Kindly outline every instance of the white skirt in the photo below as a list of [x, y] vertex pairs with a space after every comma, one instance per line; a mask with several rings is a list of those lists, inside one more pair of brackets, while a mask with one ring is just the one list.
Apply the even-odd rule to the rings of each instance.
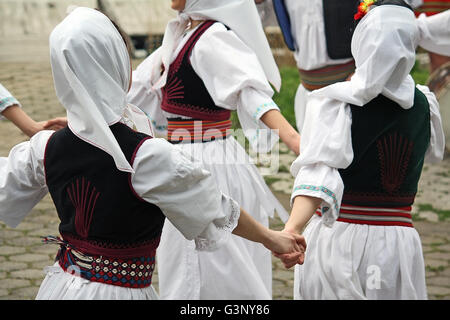
[[144, 288], [129, 288], [95, 282], [92, 282], [64, 271], [57, 262], [52, 266], [45, 268], [46, 276], [41, 285], [35, 300], [158, 300], [158, 295], [152, 286]]
[[[163, 229], [160, 245], [157, 251], [159, 284], [159, 294], [161, 299], [208, 299], [212, 300], [233, 299], [272, 299], [272, 268], [270, 251], [260, 244], [232, 235], [227, 243], [214, 252], [196, 251], [194, 242], [186, 240], [167, 219]], [[202, 162], [206, 170], [210, 171], [222, 192], [236, 200], [240, 205], [244, 209], [263, 225], [268, 226], [270, 217], [276, 211], [281, 215], [287, 215], [286, 211], [269, 189], [255, 165], [251, 164], [245, 151], [233, 137], [205, 143], [181, 144], [175, 145], [195, 159]]]
[[412, 300], [418, 299], [422, 300], [427, 298], [425, 278], [425, 267], [420, 238], [416, 229], [408, 227], [363, 225], [341, 222], [337, 221], [331, 228], [323, 225], [320, 217], [315, 215], [306, 228], [304, 234], [307, 243], [307, 247], [304, 264], [295, 266], [294, 299], [316, 300], [357, 299], [392, 300], [403, 299]]

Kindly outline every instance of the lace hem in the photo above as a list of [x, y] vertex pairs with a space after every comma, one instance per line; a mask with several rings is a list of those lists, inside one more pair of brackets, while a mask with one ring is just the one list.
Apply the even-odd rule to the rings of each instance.
[[237, 226], [240, 215], [240, 207], [233, 199], [227, 199], [230, 203], [231, 208], [230, 209], [231, 212], [225, 224], [220, 226], [214, 225], [217, 230], [217, 236], [213, 239], [204, 238], [200, 236], [195, 239], [196, 250], [201, 251], [215, 251], [224, 243], [230, 238], [232, 232], [235, 228]]

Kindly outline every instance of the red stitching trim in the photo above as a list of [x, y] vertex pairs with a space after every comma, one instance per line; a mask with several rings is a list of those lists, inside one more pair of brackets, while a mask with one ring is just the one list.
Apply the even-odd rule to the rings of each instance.
[[[79, 190], [79, 179], [76, 179], [76, 195], [75, 192], [75, 186], [73, 181], [71, 184], [71, 186], [67, 187], [67, 192], [70, 200], [75, 209], [76, 214], [75, 217], [75, 228], [78, 234], [83, 238], [87, 238], [89, 233], [90, 226], [92, 221], [93, 215], [97, 201], [100, 195], [96, 190], [95, 186], [91, 186], [91, 182], [83, 177], [81, 179], [81, 196]], [[87, 181], [86, 191], [85, 189], [85, 183]]]
[[202, 120], [226, 120], [230, 117], [231, 113], [229, 110], [223, 109], [215, 110], [199, 106], [174, 102], [170, 98], [183, 98], [184, 94], [182, 83], [177, 82], [178, 79], [175, 75], [178, 71], [186, 55], [186, 54], [190, 55], [196, 43], [206, 30], [216, 22], [216, 21], [209, 20], [201, 25], [190, 38], [185, 45], [169, 68], [168, 77], [166, 85], [163, 89], [163, 99], [161, 105], [162, 110], [175, 114], [198, 118]]
[[[371, 225], [380, 226], [396, 226], [413, 227], [412, 223], [397, 221], [377, 221], [369, 220], [357, 219], [359, 220], [353, 219], [351, 219], [339, 217], [336, 221], [355, 224]], [[319, 210], [315, 212], [318, 216], [322, 216], [321, 212]], [[396, 216], [404, 216], [399, 213], [394, 215]], [[356, 212], [351, 212], [351, 213], [355, 214], [359, 214]], [[411, 215], [408, 215], [407, 218], [411, 218]], [[365, 212], [361, 212], [361, 214], [366, 214]], [[344, 212], [341, 210], [342, 213], [346, 213]]]
[[[140, 141], [138, 145], [134, 151], [130, 162], [130, 165], [133, 166], [135, 158], [139, 149], [145, 141], [152, 139], [152, 137], [146, 137]], [[143, 202], [148, 202], [138, 195], [138, 194], [133, 187], [131, 179], [132, 179], [132, 175], [130, 172], [128, 178], [129, 186], [130, 188], [135, 197], [139, 200]]]
[[217, 121], [228, 120], [231, 115], [231, 111], [226, 109], [215, 110], [198, 106], [188, 104], [184, 104], [171, 101], [170, 102], [163, 99], [161, 105], [161, 109], [167, 112], [179, 115], [187, 116], [195, 118], [199, 118], [201, 120], [206, 120]]
[[380, 169], [381, 183], [384, 189], [389, 193], [393, 193], [399, 189], [405, 178], [413, 147], [413, 143], [406, 138], [396, 132], [396, 133], [385, 136], [377, 141], [378, 156], [380, 163]]
[[52, 135], [48, 138], [44, 151], [44, 168], [45, 182], [48, 187], [47, 178], [47, 168], [46, 164], [47, 160], [47, 150], [49, 143], [53, 136], [56, 132], [55, 132], [51, 134]]
[[[198, 40], [205, 31], [211, 26], [215, 23], [215, 21], [209, 20], [201, 25], [190, 38], [186, 43], [183, 48], [179, 53], [176, 58], [172, 63], [169, 68], [168, 77], [171, 76], [178, 71], [185, 56], [188, 50], [189, 50], [189, 54], [190, 53]], [[192, 44], [194, 44], [191, 49], [190, 48]]]
[[355, 220], [342, 218], [338, 218], [337, 221], [355, 224], [375, 225], [376, 226], [396, 226], [413, 227], [413, 224], [404, 222], [392, 221], [393, 222], [377, 221]]

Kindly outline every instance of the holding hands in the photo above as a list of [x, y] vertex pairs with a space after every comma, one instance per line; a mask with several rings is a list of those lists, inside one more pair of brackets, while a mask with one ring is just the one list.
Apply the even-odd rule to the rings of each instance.
[[297, 233], [291, 232], [287, 232], [286, 230], [280, 231], [276, 231], [270, 230], [273, 234], [273, 239], [272, 243], [268, 245], [264, 244], [268, 249], [272, 251], [273, 255], [281, 260], [286, 268], [288, 269], [298, 264], [304, 264], [306, 245], [305, 237]]
[[40, 131], [45, 130], [54, 130], [56, 131], [63, 128], [67, 126], [67, 118], [63, 117], [56, 118], [46, 121], [37, 122], [34, 120], [19, 107], [19, 105], [13, 105], [4, 110], [1, 115], [5, 117], [13, 123], [25, 134], [30, 138]]
[[[281, 258], [287, 269], [298, 263], [303, 265], [304, 257], [304, 253], [306, 249], [306, 243], [304, 237], [297, 233], [291, 233], [283, 231], [274, 231], [264, 226], [258, 222], [249, 214], [241, 208], [241, 211], [238, 224], [232, 233], [252, 241], [258, 242], [262, 244], [276, 256]], [[286, 260], [287, 264], [283, 261]]]
[[50, 120], [41, 122], [43, 125], [43, 129], [46, 130], [52, 130], [57, 131], [66, 127], [67, 125], [67, 118], [65, 117], [59, 117]]
[[281, 232], [285, 234], [293, 236], [296, 239], [299, 246], [303, 247], [303, 254], [298, 256], [292, 252], [281, 252], [273, 251], [274, 256], [280, 259], [283, 263], [285, 267], [289, 269], [297, 264], [303, 264], [305, 258], [304, 253], [306, 249], [306, 242], [303, 236], [300, 235], [304, 227], [320, 205], [323, 199], [306, 196], [297, 196], [294, 200], [290, 217], [286, 223], [285, 228]]
[[30, 125], [26, 126], [26, 125], [21, 127], [22, 131], [31, 138], [34, 135], [40, 131], [45, 130], [52, 130], [57, 131], [66, 127], [67, 125], [67, 119], [64, 117], [58, 117], [60, 118], [55, 118], [50, 120], [37, 122], [30, 122]]
[[293, 236], [296, 240], [299, 247], [301, 253], [297, 252], [288, 252], [284, 253], [280, 251], [273, 251], [273, 255], [278, 258], [282, 261], [286, 269], [288, 269], [298, 264], [302, 265], [304, 263], [306, 246], [306, 242], [304, 236], [298, 234], [298, 233], [286, 230], [286, 228], [280, 233]]

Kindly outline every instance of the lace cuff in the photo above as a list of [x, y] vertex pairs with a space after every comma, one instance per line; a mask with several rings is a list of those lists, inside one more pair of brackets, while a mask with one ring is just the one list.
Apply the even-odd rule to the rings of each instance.
[[240, 207], [237, 202], [230, 198], [222, 194], [222, 208], [224, 213], [226, 213], [226, 217], [220, 220], [216, 220], [207, 227], [204, 232], [195, 239], [196, 250], [203, 251], [214, 251], [218, 249], [221, 245], [227, 241], [231, 235], [232, 231], [236, 228], [238, 221], [240, 217]]

